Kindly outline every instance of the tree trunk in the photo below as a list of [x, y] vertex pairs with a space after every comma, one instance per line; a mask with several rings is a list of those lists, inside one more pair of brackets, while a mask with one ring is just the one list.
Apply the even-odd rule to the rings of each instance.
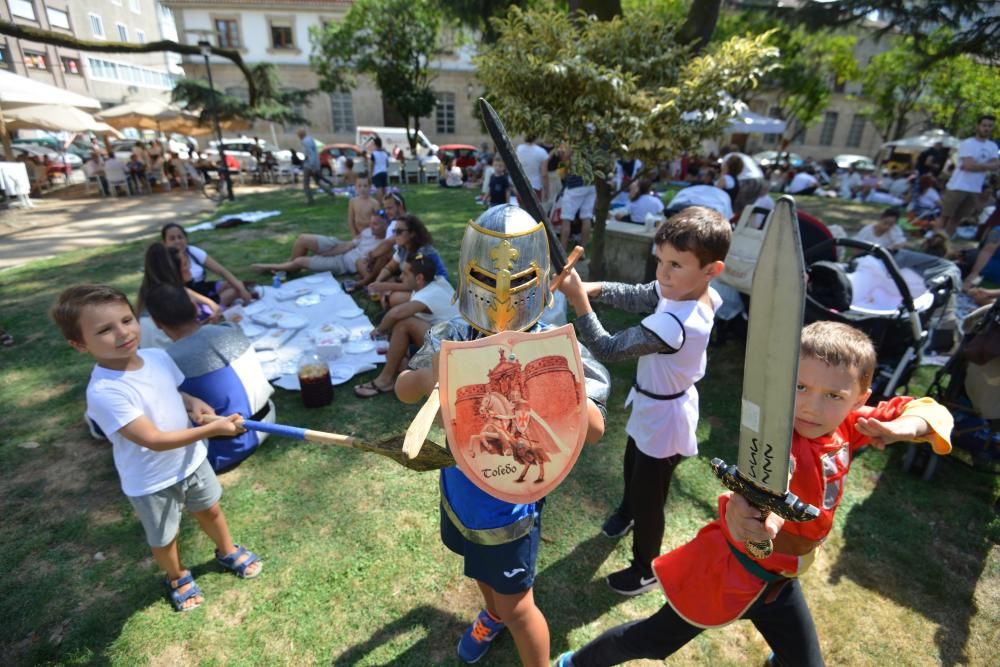
[[721, 0], [693, 0], [686, 19], [677, 34], [677, 40], [680, 44], [693, 46], [695, 53], [700, 52], [710, 41], [719, 17]]
[[591, 243], [592, 248], [589, 259], [589, 271], [588, 280], [602, 280], [605, 274], [604, 257], [605, 232], [606, 222], [610, 208], [611, 194], [611, 187], [606, 179], [595, 179], [596, 197]]

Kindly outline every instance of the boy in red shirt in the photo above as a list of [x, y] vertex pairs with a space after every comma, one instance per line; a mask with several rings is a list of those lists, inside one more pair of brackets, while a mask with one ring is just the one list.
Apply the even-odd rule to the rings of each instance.
[[[880, 448], [895, 441], [928, 440], [937, 454], [949, 454], [952, 419], [948, 411], [930, 398], [895, 397], [874, 407], [865, 406], [876, 361], [874, 346], [865, 334], [847, 325], [820, 321], [806, 327], [802, 333], [794, 423], [790, 492], [821, 510], [818, 518], [808, 523], [787, 522], [772, 513], [762, 523], [759, 511], [738, 495], [727, 493], [719, 497], [719, 518], [705, 526], [692, 541], [656, 559], [653, 565], [668, 602], [650, 618], [613, 628], [574, 653], [564, 653], [556, 663], [560, 667], [610, 665], [641, 658], [665, 659], [707, 628], [719, 627], [741, 618], [751, 620], [775, 652], [771, 664], [813, 666], [824, 664], [812, 618], [797, 579], [812, 563], [816, 550], [830, 531], [853, 453], [868, 443]], [[745, 552], [744, 541], [774, 540], [774, 554], [756, 561]]]

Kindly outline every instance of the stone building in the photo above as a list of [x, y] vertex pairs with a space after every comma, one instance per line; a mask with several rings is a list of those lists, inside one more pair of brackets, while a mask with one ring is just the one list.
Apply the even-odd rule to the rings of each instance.
[[[181, 42], [192, 44], [207, 38], [213, 45], [239, 49], [246, 63], [271, 62], [279, 68], [281, 80], [290, 89], [318, 89], [318, 77], [308, 64], [312, 48], [309, 36], [309, 28], [341, 20], [351, 5], [350, 0], [164, 0], [174, 12]], [[485, 138], [471, 112], [479, 89], [475, 81], [470, 49], [458, 49], [433, 64], [436, 74], [433, 84], [439, 103], [430, 117], [421, 120], [421, 130], [435, 143], [477, 143]], [[314, 136], [326, 143], [355, 143], [356, 126], [402, 126], [404, 120], [384, 103], [377, 86], [362, 78], [356, 88], [348, 93], [317, 93], [302, 111]], [[217, 87], [231, 94], [245, 97], [247, 90], [242, 73], [226, 59], [211, 57], [213, 79]], [[293, 127], [259, 123], [252, 132], [264, 138], [276, 139], [283, 148], [299, 144]], [[200, 57], [184, 57], [184, 69], [188, 76], [206, 79], [204, 60]]]
[[[181, 74], [179, 56], [164, 53], [136, 54], [108, 54], [86, 52], [0, 36], [0, 66], [17, 74], [96, 98], [109, 107], [132, 98], [153, 96], [168, 99], [175, 80]], [[135, 43], [176, 38], [171, 11], [154, 0], [6, 0], [0, 3], [0, 19], [89, 40], [121, 41]]]

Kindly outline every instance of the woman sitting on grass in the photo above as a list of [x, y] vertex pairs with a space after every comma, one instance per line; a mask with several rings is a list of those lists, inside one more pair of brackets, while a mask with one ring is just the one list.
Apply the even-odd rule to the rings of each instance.
[[380, 295], [383, 307], [387, 309], [410, 300], [413, 289], [400, 281], [401, 268], [408, 258], [419, 254], [432, 260], [437, 268], [437, 275], [442, 275], [447, 280], [448, 274], [438, 253], [431, 244], [431, 235], [422, 221], [415, 215], [407, 214], [397, 219], [394, 231], [396, 244], [396, 250], [392, 258], [379, 273], [374, 281], [368, 287], [369, 295]]
[[[164, 244], [177, 250], [187, 258], [187, 268], [184, 273], [184, 286], [226, 307], [230, 305], [239, 297], [245, 304], [249, 304], [255, 297], [239, 279], [221, 264], [209, 256], [207, 252], [197, 247], [188, 245], [188, 237], [184, 229], [178, 223], [168, 223], [161, 228], [161, 238]], [[222, 281], [206, 281], [206, 271], [211, 271], [223, 277]]]

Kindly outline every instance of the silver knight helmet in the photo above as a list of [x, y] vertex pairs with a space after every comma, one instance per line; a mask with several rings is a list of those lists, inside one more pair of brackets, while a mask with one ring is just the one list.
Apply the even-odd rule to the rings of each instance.
[[488, 334], [509, 330], [524, 331], [538, 321], [549, 302], [550, 259], [548, 242], [543, 224], [535, 220], [524, 210], [514, 205], [498, 205], [486, 210], [477, 220], [468, 222], [462, 243], [460, 259], [459, 309], [463, 317], [477, 329]]

